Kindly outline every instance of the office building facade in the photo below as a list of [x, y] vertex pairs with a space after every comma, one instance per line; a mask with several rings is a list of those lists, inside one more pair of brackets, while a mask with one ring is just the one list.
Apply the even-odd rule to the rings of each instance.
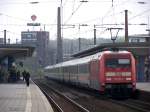
[[47, 59], [48, 57], [48, 52], [47, 54], [48, 49], [49, 39], [49, 32], [45, 31], [25, 31], [21, 32], [21, 42], [22, 44], [35, 47], [35, 52], [38, 63], [42, 66], [46, 66], [48, 63]]

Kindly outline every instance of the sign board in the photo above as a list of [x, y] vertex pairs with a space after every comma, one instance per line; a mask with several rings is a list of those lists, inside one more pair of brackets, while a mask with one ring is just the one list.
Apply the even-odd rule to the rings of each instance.
[[38, 23], [27, 23], [27, 26], [40, 26], [42, 24]]
[[35, 21], [37, 17], [35, 16], [37, 15], [32, 15], [31, 17], [32, 21]]

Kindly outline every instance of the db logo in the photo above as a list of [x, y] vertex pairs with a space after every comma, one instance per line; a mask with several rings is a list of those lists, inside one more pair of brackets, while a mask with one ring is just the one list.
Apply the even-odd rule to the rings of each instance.
[[36, 15], [32, 15], [31, 17], [32, 21], [35, 21], [37, 17]]

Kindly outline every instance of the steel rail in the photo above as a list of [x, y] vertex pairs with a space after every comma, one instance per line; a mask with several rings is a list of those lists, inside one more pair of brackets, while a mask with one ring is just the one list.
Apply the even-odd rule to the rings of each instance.
[[61, 108], [54, 100], [51, 96], [49, 96], [47, 92], [43, 89], [33, 80], [31, 81], [36, 84], [44, 94], [50, 102], [54, 107], [54, 110], [55, 108], [57, 112], [64, 112]]
[[46, 86], [57, 94], [63, 97], [67, 100], [78, 108], [81, 109], [82, 112], [91, 112], [79, 104], [68, 97], [62, 94], [58, 91], [54, 89], [45, 83]]
[[58, 91], [49, 86], [48, 84], [44, 83], [43, 84], [45, 85], [50, 89], [56, 93], [57, 94], [61, 96], [74, 105], [78, 108], [81, 109], [82, 112], [91, 112], [79, 104], [68, 97], [62, 94]]
[[141, 112], [148, 112], [149, 110], [141, 108], [137, 106], [129, 104], [126, 102], [122, 102], [114, 100], [109, 99], [109, 101], [111, 101], [113, 103], [119, 104], [119, 105], [127, 107]]

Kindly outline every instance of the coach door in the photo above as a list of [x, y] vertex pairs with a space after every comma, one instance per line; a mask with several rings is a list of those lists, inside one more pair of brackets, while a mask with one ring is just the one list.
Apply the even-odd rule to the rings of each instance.
[[90, 87], [94, 89], [99, 90], [100, 85], [99, 84], [99, 76], [98, 78], [99, 72], [99, 61], [97, 60], [92, 60], [90, 63]]

